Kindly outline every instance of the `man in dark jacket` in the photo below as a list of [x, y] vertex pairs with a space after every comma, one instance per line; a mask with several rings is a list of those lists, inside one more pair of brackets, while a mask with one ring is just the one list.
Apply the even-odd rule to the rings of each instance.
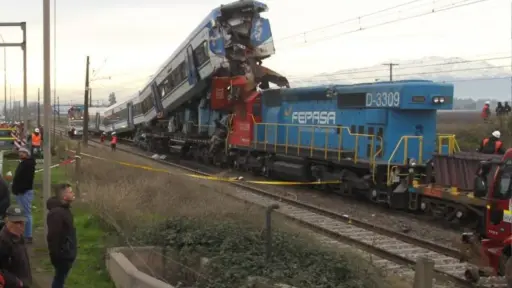
[[4, 278], [6, 288], [13, 287], [29, 287], [32, 283], [32, 278], [29, 257], [26, 249], [23, 235], [26, 219], [22, 208], [15, 206], [10, 206], [6, 211], [5, 225], [0, 232], [0, 271]]
[[47, 241], [51, 262], [55, 270], [55, 274], [53, 279], [52, 288], [63, 288], [65, 280], [69, 272], [76, 257], [77, 251], [77, 242], [76, 233], [73, 216], [70, 210], [70, 205], [75, 198], [70, 184], [61, 184], [56, 191], [57, 195], [49, 199], [46, 204], [49, 211], [47, 218], [47, 224], [48, 228]]
[[30, 155], [30, 151], [23, 147], [18, 150], [21, 161], [17, 167], [13, 178], [12, 191], [16, 198], [18, 205], [22, 207], [27, 217], [24, 236], [27, 243], [32, 243], [32, 216], [31, 212], [33, 196], [34, 196], [33, 186], [36, 162]]
[[0, 175], [0, 217], [2, 220], [5, 216], [5, 214], [7, 209], [10, 205], [10, 193], [8, 184]]

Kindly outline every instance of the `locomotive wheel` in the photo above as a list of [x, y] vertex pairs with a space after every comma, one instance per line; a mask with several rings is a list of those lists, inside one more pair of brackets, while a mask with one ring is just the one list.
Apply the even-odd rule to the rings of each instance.
[[505, 265], [505, 275], [507, 286], [508, 288], [512, 287], [512, 257], [509, 257]]
[[471, 269], [467, 269], [464, 274], [465, 279], [471, 282], [472, 283], [476, 283], [479, 281], [480, 277], [480, 276], [479, 272], [477, 268], [469, 268]]
[[507, 267], [508, 269], [508, 276], [509, 274], [512, 278], [512, 267], [510, 267], [512, 264], [510, 263], [512, 258], [510, 256], [511, 249], [510, 246], [508, 246], [504, 248], [500, 256], [499, 261], [499, 270], [498, 272], [500, 276], [506, 276], [507, 274]]

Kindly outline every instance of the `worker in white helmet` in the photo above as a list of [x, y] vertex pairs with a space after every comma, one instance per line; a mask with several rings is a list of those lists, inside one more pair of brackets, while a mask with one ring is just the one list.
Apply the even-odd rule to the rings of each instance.
[[40, 154], [42, 141], [41, 137], [40, 130], [39, 128], [35, 128], [34, 131], [31, 136], [31, 154], [34, 157]]
[[486, 122], [490, 117], [491, 116], [490, 101], [486, 101], [482, 109], [481, 116], [485, 123]]
[[111, 143], [110, 141], [111, 147], [111, 151], [116, 151], [116, 147], [118, 140], [117, 136], [115, 131], [111, 133], [112, 137], [111, 135]]
[[501, 154], [501, 155], [505, 154], [505, 150], [503, 147], [503, 143], [500, 139], [501, 135], [500, 131], [496, 130], [497, 131], [492, 132], [491, 136], [487, 138], [483, 139], [478, 150], [477, 151], [481, 153], [488, 154]]

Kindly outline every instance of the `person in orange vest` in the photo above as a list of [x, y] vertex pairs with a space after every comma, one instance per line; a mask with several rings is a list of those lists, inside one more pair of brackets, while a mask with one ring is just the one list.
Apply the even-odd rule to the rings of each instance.
[[116, 135], [116, 132], [112, 132], [112, 137], [110, 147], [111, 145], [111, 151], [116, 151], [116, 145], [118, 141], [118, 139]]
[[492, 133], [491, 137], [490, 137], [483, 139], [478, 150], [476, 151], [485, 154], [501, 154], [501, 155], [505, 154], [505, 150], [503, 147], [503, 143], [500, 139], [501, 133], [497, 130], [493, 132]]
[[34, 133], [32, 133], [31, 138], [31, 155], [35, 156], [37, 153], [38, 155], [41, 150], [41, 137], [40, 130], [39, 128], [35, 128]]
[[101, 136], [100, 135], [100, 140], [101, 144], [103, 144], [105, 140], [106, 136], [106, 132], [103, 132]]
[[489, 118], [491, 114], [490, 105], [490, 101], [486, 101], [482, 109], [481, 115], [482, 119], [486, 122]]

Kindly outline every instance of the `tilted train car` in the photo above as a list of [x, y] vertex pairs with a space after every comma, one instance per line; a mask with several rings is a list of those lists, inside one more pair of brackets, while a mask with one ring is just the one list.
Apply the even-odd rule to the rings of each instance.
[[[199, 139], [203, 141], [212, 135], [215, 121], [232, 112], [233, 103], [242, 98], [246, 90], [253, 90], [263, 81], [274, 81], [276, 73], [262, 66], [261, 61], [275, 53], [269, 21], [259, 15], [269, 9], [265, 4], [250, 0], [243, 0], [220, 6], [212, 11], [159, 69], [151, 80], [140, 92], [125, 103], [117, 105], [105, 113], [105, 130], [115, 131], [122, 136], [133, 137], [135, 132], [144, 126], [145, 135], [165, 141], [172, 139], [180, 143], [185, 139], [189, 143]], [[242, 89], [233, 89], [224, 99], [220, 99], [213, 86], [214, 77], [230, 81], [239, 77], [249, 79]], [[280, 83], [288, 83], [280, 77]], [[139, 124], [137, 119], [143, 119]]]

